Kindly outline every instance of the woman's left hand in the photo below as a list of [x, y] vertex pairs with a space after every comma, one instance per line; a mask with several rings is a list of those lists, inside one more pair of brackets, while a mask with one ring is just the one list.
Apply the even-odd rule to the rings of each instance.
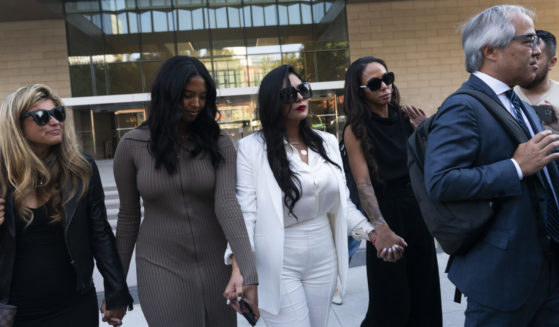
[[232, 271], [230, 279], [222, 295], [227, 299], [227, 304], [231, 305], [233, 309], [240, 313], [240, 309], [239, 304], [237, 300], [243, 297], [243, 284], [244, 280], [239, 268], [236, 260], [234, 256], [232, 258]]
[[427, 117], [425, 113], [421, 108], [409, 105], [405, 105], [401, 107], [410, 120], [414, 128], [416, 128], [420, 123], [424, 121]]
[[118, 308], [118, 309], [107, 310], [106, 307], [106, 303], [103, 299], [100, 311], [103, 314], [102, 321], [107, 323], [113, 326], [121, 326], [122, 324], [122, 320], [127, 311], [127, 307]]

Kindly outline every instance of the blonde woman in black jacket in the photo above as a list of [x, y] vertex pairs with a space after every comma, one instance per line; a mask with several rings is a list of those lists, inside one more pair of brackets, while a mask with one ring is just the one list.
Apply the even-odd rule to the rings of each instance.
[[14, 326], [98, 326], [97, 300], [92, 278], [94, 258], [103, 277], [106, 301], [102, 304], [103, 320], [114, 326], [122, 325], [122, 317], [133, 302], [128, 290], [110, 226], [107, 221], [103, 190], [98, 170], [93, 159], [79, 154], [72, 129], [64, 126], [66, 114], [60, 98], [53, 94], [49, 86], [37, 84], [21, 88], [7, 97], [0, 106], [0, 191], [5, 201], [0, 201], [0, 301], [18, 307]]

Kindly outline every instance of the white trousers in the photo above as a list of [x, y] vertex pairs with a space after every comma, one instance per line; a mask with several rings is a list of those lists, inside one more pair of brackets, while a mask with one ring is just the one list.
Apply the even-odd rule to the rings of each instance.
[[261, 309], [261, 316], [268, 327], [323, 327], [327, 326], [331, 301], [336, 286], [337, 274], [337, 258], [331, 228], [327, 217], [323, 216], [296, 224], [285, 228], [284, 247], [284, 254], [280, 290], [280, 310], [278, 314], [274, 315]]

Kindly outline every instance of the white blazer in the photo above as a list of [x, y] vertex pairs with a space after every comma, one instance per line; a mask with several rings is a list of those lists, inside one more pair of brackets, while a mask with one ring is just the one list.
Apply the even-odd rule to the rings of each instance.
[[[278, 314], [280, 305], [280, 281], [283, 259], [284, 239], [283, 194], [273, 174], [268, 161], [265, 142], [260, 132], [256, 132], [238, 141], [237, 156], [237, 182], [236, 186], [237, 198], [242, 210], [248, 233], [254, 253], [259, 282], [258, 289], [259, 307], [273, 314]], [[330, 164], [332, 171], [332, 178], [336, 179], [340, 191], [338, 200], [333, 213], [328, 215], [336, 246], [338, 271], [340, 282], [339, 292], [343, 295], [348, 267], [348, 252], [347, 239], [348, 233], [359, 239], [367, 239], [367, 233], [373, 229], [366, 219], [350, 200], [337, 141], [334, 135], [318, 131], [323, 140], [328, 157], [338, 164], [339, 168]]]

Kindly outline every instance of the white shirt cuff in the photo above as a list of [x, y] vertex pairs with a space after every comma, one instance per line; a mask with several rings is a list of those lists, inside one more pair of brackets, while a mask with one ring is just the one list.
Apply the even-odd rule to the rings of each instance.
[[519, 165], [516, 161], [516, 160], [511, 158], [511, 160], [515, 167], [520, 181], [521, 180], [523, 179], [523, 174], [521, 169]]

